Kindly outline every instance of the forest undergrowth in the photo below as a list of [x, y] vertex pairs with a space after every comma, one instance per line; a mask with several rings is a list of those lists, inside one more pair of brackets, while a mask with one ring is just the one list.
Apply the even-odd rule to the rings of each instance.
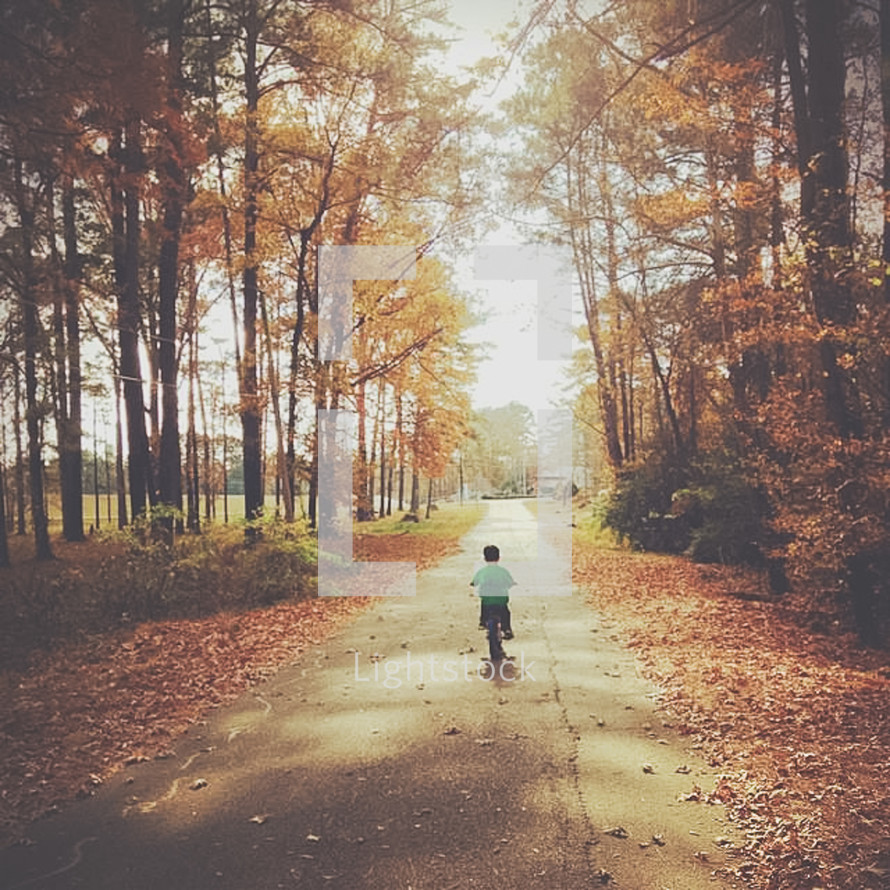
[[824, 635], [808, 629], [805, 614], [796, 610], [793, 599], [771, 600], [757, 575], [723, 567], [697, 565], [681, 558], [634, 554], [576, 542], [574, 553], [574, 579], [586, 589], [590, 602], [629, 642], [647, 675], [662, 691], [662, 705], [672, 722], [721, 775], [713, 793], [692, 786], [688, 800], [724, 805], [747, 837], [735, 869], [757, 890], [887, 890], [890, 879], [890, 653], [862, 649], [853, 635]]

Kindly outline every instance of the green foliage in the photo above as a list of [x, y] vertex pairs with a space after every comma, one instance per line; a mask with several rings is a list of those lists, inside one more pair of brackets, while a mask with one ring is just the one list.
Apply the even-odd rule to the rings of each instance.
[[[170, 617], [193, 617], [218, 611], [254, 608], [308, 593], [314, 573], [315, 547], [304, 525], [289, 526], [279, 522], [270, 521], [261, 524], [246, 542], [244, 525], [216, 526], [203, 534], [178, 536], [173, 544], [162, 535], [148, 534], [138, 526], [120, 535], [126, 546], [123, 552], [106, 563], [106, 574], [113, 586], [124, 580], [126, 593], [118, 599], [120, 607], [134, 619]], [[109, 599], [115, 598], [109, 588]]]
[[498, 408], [487, 408], [475, 413], [471, 419], [471, 436], [461, 447], [467, 478], [484, 477], [491, 487], [488, 493], [497, 492], [500, 496], [528, 494], [530, 475], [536, 465], [535, 418], [529, 407], [514, 401]]
[[651, 546], [652, 521], [669, 513], [672, 493], [685, 484], [685, 477], [677, 467], [671, 465], [669, 461], [653, 456], [647, 460], [622, 469], [619, 473], [603, 517], [605, 523], [617, 533], [620, 539], [628, 541], [632, 546], [642, 549], [662, 549]]
[[682, 468], [661, 457], [654, 457], [622, 471], [604, 512], [604, 522], [634, 547], [655, 551], [685, 553], [697, 562], [759, 565], [764, 559], [763, 545], [766, 535], [766, 499], [748, 481], [737, 461], [728, 453], [716, 452], [704, 456], [692, 467]]
[[620, 546], [614, 531], [607, 523], [606, 518], [611, 500], [610, 492], [599, 492], [589, 503], [578, 503], [577, 507], [574, 537], [588, 545], [604, 548], [612, 548]]
[[690, 490], [700, 507], [701, 524], [692, 529], [688, 554], [695, 562], [758, 565], [763, 559], [762, 543], [766, 535], [765, 524], [766, 503], [764, 497], [744, 479], [738, 468], [710, 461], [707, 466], [701, 468], [701, 482], [692, 486]]

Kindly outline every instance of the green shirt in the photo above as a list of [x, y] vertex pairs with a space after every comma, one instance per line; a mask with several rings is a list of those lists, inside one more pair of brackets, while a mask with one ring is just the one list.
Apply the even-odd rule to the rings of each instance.
[[506, 605], [509, 600], [508, 591], [516, 583], [508, 570], [495, 563], [488, 563], [478, 570], [473, 579], [472, 584], [476, 589], [477, 595], [481, 597], [482, 605]]

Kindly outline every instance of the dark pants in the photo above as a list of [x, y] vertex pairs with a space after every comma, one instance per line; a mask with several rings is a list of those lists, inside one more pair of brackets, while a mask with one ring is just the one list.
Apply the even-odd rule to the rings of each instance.
[[[509, 617], [509, 611], [505, 605], [500, 604], [484, 605], [482, 611], [486, 625], [489, 654], [492, 664], [507, 657], [501, 643], [502, 635], [507, 636], [504, 630]], [[496, 629], [500, 627], [500, 632]]]
[[491, 605], [481, 604], [480, 625], [486, 625], [489, 614], [492, 614], [492, 610], [498, 610], [493, 612], [500, 618], [502, 631], [512, 633], [511, 620], [511, 614], [507, 604], [502, 605], [498, 604]]

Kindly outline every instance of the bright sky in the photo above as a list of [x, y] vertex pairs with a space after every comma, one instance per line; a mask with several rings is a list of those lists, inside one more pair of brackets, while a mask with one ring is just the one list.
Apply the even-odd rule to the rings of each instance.
[[[488, 321], [471, 335], [472, 341], [486, 343], [487, 358], [479, 368], [479, 380], [474, 392], [474, 408], [495, 407], [514, 401], [521, 402], [533, 410], [552, 407], [563, 397], [565, 361], [538, 360], [535, 281], [527, 280], [475, 280], [471, 269], [460, 282], [482, 302]], [[482, 57], [496, 54], [490, 36], [492, 32], [502, 31], [512, 19], [526, 21], [531, 3], [527, 0], [450, 0], [450, 19], [464, 29], [463, 39], [452, 48], [451, 61], [455, 67], [471, 64]], [[506, 224], [498, 234], [486, 236], [484, 245], [515, 245], [523, 243]]]
[[[533, 410], [555, 407], [564, 394], [566, 361], [539, 358], [537, 306], [537, 282], [529, 279], [499, 280], [476, 280], [470, 279], [466, 288], [478, 296], [486, 316], [485, 322], [469, 334], [472, 342], [483, 344], [483, 353], [486, 357], [479, 368], [479, 378], [473, 394], [474, 408], [497, 407], [513, 401], [521, 402]], [[511, 244], [508, 235], [501, 241], [486, 239], [485, 245]]]

